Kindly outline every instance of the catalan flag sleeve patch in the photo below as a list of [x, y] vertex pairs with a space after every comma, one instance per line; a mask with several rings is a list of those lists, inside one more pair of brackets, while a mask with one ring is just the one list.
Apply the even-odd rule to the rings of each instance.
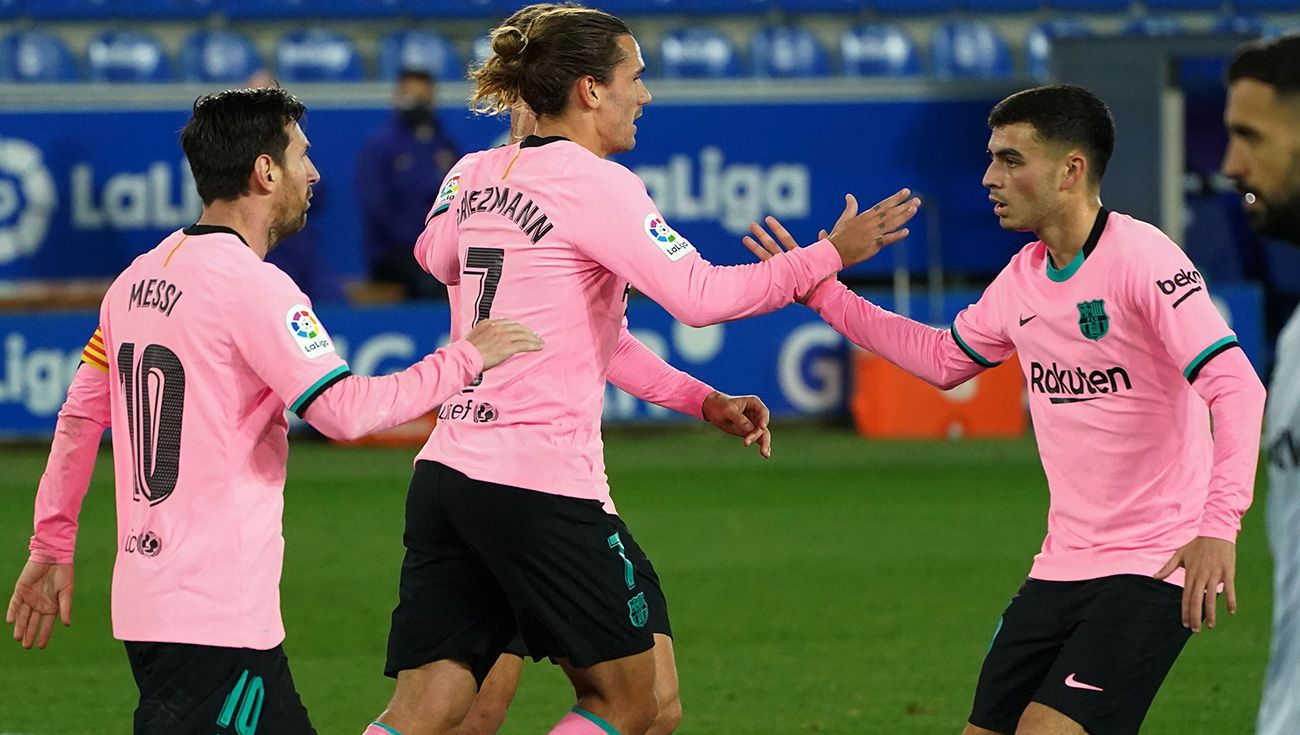
[[82, 353], [82, 362], [107, 374], [109, 373], [109, 367], [102, 336], [102, 328], [97, 327]]

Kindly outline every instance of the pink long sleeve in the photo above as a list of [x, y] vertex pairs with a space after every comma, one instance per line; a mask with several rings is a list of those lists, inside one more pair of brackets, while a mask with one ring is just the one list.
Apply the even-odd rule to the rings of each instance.
[[934, 328], [888, 311], [855, 294], [837, 280], [830, 280], [818, 287], [807, 302], [831, 327], [859, 346], [876, 354], [910, 373], [943, 390], [948, 390], [970, 379], [985, 368], [971, 360], [959, 347], [950, 331]]
[[686, 373], [671, 366], [632, 335], [624, 324], [607, 370], [607, 380], [616, 387], [640, 399], [698, 419], [703, 419], [702, 410], [703, 402], [715, 389]]
[[103, 432], [111, 423], [108, 374], [95, 366], [83, 364], [76, 372], [57, 421], [46, 469], [40, 480], [35, 503], [34, 532], [29, 545], [31, 560], [42, 563], [68, 564], [73, 561], [79, 514], [90, 481]]
[[1206, 362], [1192, 383], [1192, 387], [1210, 408], [1213, 421], [1213, 459], [1209, 489], [1199, 535], [1235, 542], [1244, 514], [1252, 502], [1266, 394], [1264, 387], [1242, 349], [1229, 349]]
[[314, 427], [332, 439], [349, 440], [404, 423], [427, 413], [473, 380], [482, 369], [482, 358], [476, 347], [461, 339], [437, 351], [403, 371], [388, 376], [368, 377], [348, 375], [326, 389], [302, 411], [303, 417]]
[[789, 304], [821, 281], [844, 267], [839, 254], [829, 240], [773, 257], [763, 262], [737, 266], [715, 266], [700, 256], [691, 243], [669, 226], [648, 195], [643, 182], [629, 170], [614, 162], [598, 161], [594, 168], [582, 167], [580, 171], [591, 174], [573, 182], [573, 186], [582, 188], [573, 195], [580, 201], [600, 202], [583, 213], [587, 217], [582, 230], [588, 237], [575, 238], [575, 244], [585, 254], [660, 304], [681, 323], [697, 327], [768, 313]]

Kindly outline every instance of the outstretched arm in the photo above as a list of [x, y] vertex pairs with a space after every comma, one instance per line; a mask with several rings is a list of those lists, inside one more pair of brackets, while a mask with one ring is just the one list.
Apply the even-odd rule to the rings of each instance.
[[493, 367], [519, 352], [541, 350], [543, 341], [530, 329], [510, 320], [490, 319], [479, 323], [465, 338], [436, 351], [405, 370], [388, 376], [365, 377], [348, 374], [323, 391], [306, 405], [297, 408], [300, 415], [325, 435], [334, 439], [350, 440], [402, 424], [426, 413], [471, 382], [477, 374]]
[[619, 335], [619, 339], [607, 371], [607, 378], [611, 384], [640, 399], [710, 423], [723, 432], [742, 437], [746, 447], [757, 441], [762, 457], [770, 457], [771, 434], [768, 425], [769, 414], [765, 405], [755, 396], [730, 396], [716, 390], [683, 371], [674, 368], [633, 336], [627, 329], [625, 321]]
[[575, 194], [601, 204], [591, 208], [588, 224], [593, 231], [603, 233], [599, 238], [582, 239], [576, 244], [585, 254], [656, 301], [678, 320], [690, 326], [702, 326], [767, 313], [789, 304], [812, 289], [814, 285], [843, 268], [871, 257], [884, 247], [907, 236], [903, 225], [916, 213], [919, 203], [906, 188], [859, 215], [855, 199], [846, 196], [846, 215], [828, 236], [814, 245], [776, 256], [767, 262], [737, 266], [715, 266], [703, 258], [689, 241], [668, 225], [647, 194], [643, 183], [626, 169], [610, 169], [609, 175], [577, 185], [590, 187]]
[[[838, 332], [859, 346], [878, 355], [936, 387], [947, 390], [966, 381], [987, 367], [958, 343], [954, 331], [937, 329], [888, 311], [855, 294], [836, 279], [832, 278], [824, 281], [802, 300]], [[753, 236], [744, 238], [745, 246], [763, 261], [783, 252], [797, 249], [799, 245], [775, 217], [768, 217], [765, 222], [772, 231], [772, 235], [755, 223], [750, 225]]]

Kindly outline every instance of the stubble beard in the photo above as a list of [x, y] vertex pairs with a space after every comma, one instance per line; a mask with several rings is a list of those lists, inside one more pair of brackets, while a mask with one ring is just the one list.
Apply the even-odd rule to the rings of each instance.
[[1251, 213], [1249, 217], [1252, 229], [1259, 235], [1268, 238], [1280, 238], [1300, 248], [1300, 171], [1294, 178], [1293, 186], [1284, 199], [1276, 202], [1266, 202], [1262, 209]]
[[268, 253], [281, 242], [304, 228], [307, 220], [307, 209], [304, 203], [300, 213], [295, 217], [286, 217], [276, 221], [268, 231]]

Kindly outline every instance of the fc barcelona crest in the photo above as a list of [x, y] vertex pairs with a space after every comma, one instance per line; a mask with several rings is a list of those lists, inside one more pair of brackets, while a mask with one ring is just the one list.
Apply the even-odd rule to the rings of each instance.
[[1077, 304], [1079, 312], [1079, 325], [1083, 335], [1092, 340], [1098, 340], [1107, 334], [1109, 325], [1109, 318], [1105, 311], [1104, 300], [1099, 299], [1090, 301], [1081, 302]]
[[649, 609], [643, 592], [639, 593], [628, 601], [629, 617], [631, 623], [638, 628], [643, 628], [649, 620]]

